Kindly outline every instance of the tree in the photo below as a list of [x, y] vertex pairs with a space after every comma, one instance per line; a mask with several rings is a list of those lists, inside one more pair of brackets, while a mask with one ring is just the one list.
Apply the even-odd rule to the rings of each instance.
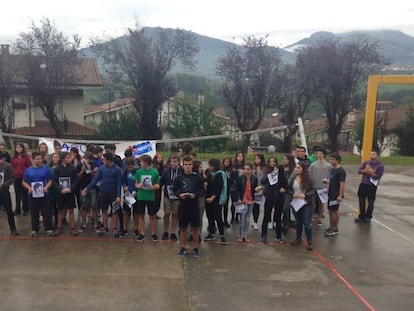
[[76, 67], [78, 63], [77, 55], [79, 50], [80, 40], [76, 34], [71, 40], [56, 28], [56, 26], [48, 19], [43, 19], [37, 27], [33, 22], [28, 32], [21, 33], [16, 42], [16, 53], [22, 57], [22, 63], [19, 69], [27, 88], [28, 94], [35, 106], [39, 107], [46, 118], [47, 118], [55, 132], [56, 137], [61, 137], [64, 132], [65, 116], [59, 116], [59, 106], [61, 97], [67, 95], [67, 88], [73, 86], [79, 77], [79, 73], [76, 72]]
[[[279, 50], [268, 46], [266, 37], [258, 38], [251, 35], [244, 39], [244, 43], [241, 48], [234, 45], [230, 46], [226, 55], [218, 60], [217, 67], [217, 73], [224, 79], [222, 90], [223, 96], [225, 100], [234, 113], [237, 122], [238, 128], [242, 131], [256, 130], [260, 125], [262, 121], [266, 110], [271, 107], [277, 107], [280, 94], [281, 80], [281, 61]], [[250, 135], [244, 135], [243, 149], [246, 153], [250, 139]]]
[[[392, 132], [385, 127], [387, 115], [385, 114], [378, 116], [375, 122], [374, 131], [374, 135], [372, 143], [373, 148], [381, 153], [389, 145], [385, 142], [388, 135]], [[353, 139], [358, 149], [358, 153], [362, 151], [364, 134], [365, 123], [365, 119], [361, 119], [355, 126], [353, 133]]]
[[[171, 106], [171, 112], [168, 119], [169, 123], [166, 129], [169, 134], [174, 138], [198, 137], [202, 136], [217, 135], [222, 133], [222, 129], [224, 125], [224, 121], [220, 118], [214, 115], [214, 111], [215, 105], [209, 101], [204, 101], [204, 95], [198, 95], [197, 99], [190, 97], [179, 97], [175, 99]], [[200, 150], [217, 151], [222, 147], [227, 139], [220, 139], [218, 140], [212, 140], [200, 141]]]
[[[2, 47], [2, 53], [0, 56], [0, 128], [2, 132], [7, 133], [12, 130], [13, 122], [13, 109], [11, 99], [13, 95], [13, 67], [12, 62], [9, 56], [8, 47]], [[8, 137], [4, 137], [5, 143], [10, 146]]]
[[338, 150], [338, 134], [340, 133], [346, 115], [354, 109], [360, 107], [363, 100], [363, 86], [367, 79], [368, 75], [377, 71], [380, 65], [386, 64], [385, 58], [380, 55], [378, 51], [378, 44], [363, 40], [348, 42], [342, 42], [326, 40], [301, 49], [298, 54], [296, 64], [299, 71], [308, 77], [308, 82], [314, 89], [315, 99], [322, 105], [327, 116], [329, 145], [331, 150]]
[[140, 134], [146, 139], [156, 139], [161, 137], [161, 132], [158, 125], [158, 115], [162, 105], [165, 101], [176, 95], [177, 91], [175, 85], [168, 76], [174, 65], [179, 62], [186, 67], [193, 68], [194, 64], [194, 57], [198, 50], [194, 35], [179, 29], [159, 29], [150, 36], [137, 22], [134, 27], [128, 28], [124, 38], [107, 42], [103, 40], [95, 40], [93, 50], [99, 54], [109, 66], [108, 70], [113, 82], [124, 83], [129, 89], [129, 97], [133, 98], [133, 104], [139, 116], [140, 122]]
[[104, 116], [101, 123], [98, 125], [97, 132], [97, 139], [114, 140], [134, 140], [139, 139], [140, 135], [139, 130], [139, 119], [135, 111], [126, 111], [121, 113], [120, 114], [118, 119], [115, 115]]
[[282, 113], [281, 121], [287, 125], [287, 132], [283, 140], [281, 147], [281, 151], [286, 152], [290, 151], [292, 140], [297, 131], [297, 120], [300, 116], [302, 119], [309, 106], [315, 97], [315, 88], [313, 88], [309, 82], [310, 80], [306, 72], [302, 72], [300, 68], [293, 66], [285, 66], [283, 72], [283, 82], [281, 101], [280, 110]]
[[397, 147], [399, 150], [399, 154], [405, 156], [414, 156], [414, 146], [413, 142], [414, 132], [414, 108], [410, 107], [407, 117], [402, 123], [395, 128], [393, 132], [395, 133], [398, 138], [397, 143]]

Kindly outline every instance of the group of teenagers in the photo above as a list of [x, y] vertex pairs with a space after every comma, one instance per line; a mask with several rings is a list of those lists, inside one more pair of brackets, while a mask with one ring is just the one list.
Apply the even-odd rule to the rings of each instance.
[[[42, 220], [47, 236], [55, 236], [63, 234], [63, 226], [67, 224], [71, 234], [75, 236], [86, 230], [90, 221], [99, 236], [110, 234], [108, 217], [112, 218], [112, 235], [117, 238], [127, 236], [131, 218], [133, 222], [132, 232], [138, 243], [146, 239], [145, 213], [149, 215], [149, 228], [152, 241], [158, 242], [157, 225], [158, 212], [162, 204], [164, 212], [164, 229], [162, 240], [180, 240], [179, 256], [186, 256], [188, 244], [192, 242], [193, 255], [198, 258], [204, 213], [208, 220], [207, 234], [203, 241], [214, 241], [219, 232], [219, 243], [226, 245], [225, 228], [235, 224], [239, 226], [239, 243], [249, 242], [248, 236], [251, 218], [253, 218], [252, 228], [259, 231], [259, 214], [263, 205], [263, 218], [261, 226], [261, 240], [267, 244], [274, 229], [276, 242], [283, 244], [292, 224], [296, 226], [296, 237], [290, 244], [294, 246], [302, 245], [302, 233], [305, 232], [307, 250], [312, 250], [312, 224], [321, 225], [325, 206], [329, 212], [329, 228], [323, 231], [326, 237], [338, 235], [339, 207], [344, 196], [346, 173], [341, 164], [341, 156], [337, 153], [330, 153], [326, 162], [326, 152], [320, 147], [314, 147], [312, 157], [306, 157], [306, 147], [294, 146], [291, 154], [285, 154], [281, 163], [273, 155], [266, 160], [262, 153], [255, 153], [253, 163], [247, 163], [244, 153], [238, 152], [233, 158], [225, 157], [221, 160], [215, 158], [208, 160], [208, 167], [204, 168], [189, 144], [182, 145], [178, 154], [171, 154], [165, 164], [161, 153], [152, 158], [148, 154], [135, 158], [131, 150], [125, 150], [123, 159], [116, 155], [115, 144], [106, 144], [104, 148], [90, 144], [82, 157], [75, 146], [68, 151], [62, 151], [59, 143], [55, 142], [53, 153], [49, 154], [47, 145], [42, 143], [31, 154], [23, 143], [16, 143], [12, 157], [0, 150], [0, 203], [7, 212], [11, 235], [18, 235], [14, 215], [31, 215], [31, 237], [38, 237]], [[363, 175], [358, 195], [360, 199], [360, 216], [355, 222], [369, 222], [372, 216], [374, 192], [383, 173], [383, 165], [374, 167], [378, 162], [378, 153], [372, 151], [370, 160], [363, 163], [358, 172]], [[13, 183], [17, 203], [13, 212], [9, 188]], [[80, 225], [76, 226], [74, 210], [78, 206], [81, 217]], [[364, 204], [368, 198], [368, 211]]]

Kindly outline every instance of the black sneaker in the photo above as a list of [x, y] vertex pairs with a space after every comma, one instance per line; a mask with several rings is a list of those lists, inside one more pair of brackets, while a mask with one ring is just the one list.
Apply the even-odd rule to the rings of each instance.
[[105, 235], [109, 234], [109, 232], [108, 228], [102, 227], [101, 227], [99, 232], [98, 235], [99, 236], [105, 236]]
[[212, 241], [216, 240], [216, 237], [210, 234], [208, 234], [204, 239], [204, 241]]
[[138, 242], [143, 242], [145, 240], [145, 236], [141, 234], [139, 234], [136, 239], [137, 239]]
[[19, 232], [15, 229], [10, 231], [12, 232], [10, 233], [12, 237], [13, 236], [19, 236]]
[[200, 257], [200, 253], [198, 249], [199, 248], [194, 248], [193, 250], [193, 254], [194, 258], [199, 258]]
[[162, 240], [168, 240], [169, 236], [168, 232], [164, 232], [162, 236]]
[[220, 237], [220, 244], [222, 245], [226, 245], [227, 244], [226, 240], [224, 236]]
[[136, 238], [138, 238], [139, 234], [138, 230], [134, 230], [133, 232], [133, 236]]
[[185, 257], [186, 255], [186, 249], [183, 247], [182, 247], [179, 252], [178, 255], [180, 257]]
[[177, 235], [174, 233], [172, 233], [170, 237], [171, 240], [173, 241], [177, 241], [178, 239]]
[[153, 242], [158, 242], [159, 240], [157, 235], [155, 234], [154, 233], [151, 237]]

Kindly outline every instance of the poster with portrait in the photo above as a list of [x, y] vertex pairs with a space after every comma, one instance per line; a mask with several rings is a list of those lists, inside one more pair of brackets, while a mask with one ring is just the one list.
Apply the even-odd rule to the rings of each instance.
[[4, 171], [0, 171], [0, 184], [3, 184], [4, 182]]
[[41, 182], [32, 182], [31, 185], [32, 191], [33, 189], [32, 196], [34, 198], [43, 198], [45, 194], [44, 195], [44, 190], [43, 183]]
[[70, 177], [59, 177], [59, 186], [61, 190], [65, 190], [70, 189], [71, 185], [71, 182]]
[[143, 189], [145, 189], [149, 190], [152, 185], [152, 176], [150, 175], [142, 175], [141, 178], [141, 183], [143, 186], [142, 190]]

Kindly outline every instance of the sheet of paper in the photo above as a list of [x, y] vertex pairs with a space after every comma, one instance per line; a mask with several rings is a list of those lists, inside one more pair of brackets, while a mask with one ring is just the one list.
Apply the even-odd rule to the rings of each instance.
[[267, 175], [269, 183], [271, 186], [276, 184], [278, 181], [278, 174], [271, 172], [273, 173], [271, 173]]
[[178, 200], [179, 198], [175, 195], [174, 194], [173, 189], [173, 185], [168, 185], [167, 188], [168, 198], [171, 200]]
[[265, 197], [264, 196], [257, 193], [255, 193], [254, 196], [254, 201], [253, 199], [254, 203], [255, 203], [259, 205], [263, 204], [265, 200]]
[[32, 196], [34, 198], [43, 198], [44, 196], [44, 192], [43, 183], [41, 182], [32, 182], [31, 185], [32, 191], [33, 189]]
[[303, 199], [296, 198], [292, 199], [291, 204], [292, 207], [295, 211], [296, 212], [300, 210], [306, 203], [307, 202]]
[[337, 205], [340, 203], [338, 201], [334, 200], [333, 201], [329, 201], [329, 206], [332, 206]]
[[324, 204], [328, 202], [328, 192], [326, 188], [322, 188], [324, 189], [319, 189], [318, 188], [317, 193], [321, 202], [322, 203]]
[[127, 205], [131, 208], [136, 201], [135, 199], [130, 192], [126, 192], [124, 196], [124, 200]]
[[378, 186], [379, 182], [379, 179], [376, 179], [372, 177], [370, 177], [370, 183], [371, 183], [376, 186]]
[[238, 213], [246, 213], [247, 211], [247, 204], [243, 202], [236, 202], [235, 204], [234, 202], [235, 212]]

